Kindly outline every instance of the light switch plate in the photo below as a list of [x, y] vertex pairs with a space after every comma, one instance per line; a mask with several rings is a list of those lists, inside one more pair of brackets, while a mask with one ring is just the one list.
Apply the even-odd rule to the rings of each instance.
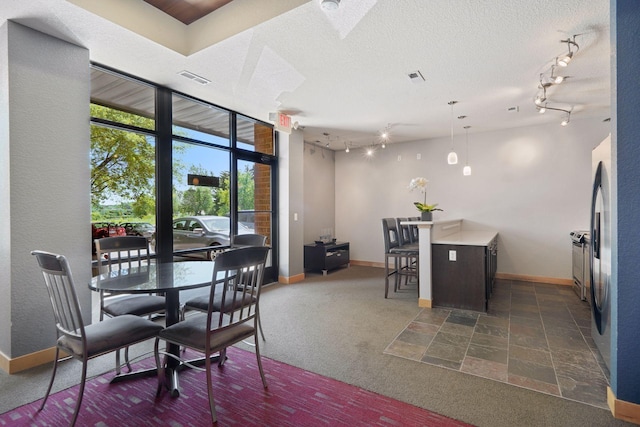
[[449, 250], [449, 261], [456, 261], [457, 259], [457, 251], [455, 250]]

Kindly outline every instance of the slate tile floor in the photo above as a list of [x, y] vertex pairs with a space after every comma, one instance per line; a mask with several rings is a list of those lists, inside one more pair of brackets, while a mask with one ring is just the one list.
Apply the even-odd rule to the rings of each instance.
[[502, 280], [496, 280], [487, 313], [443, 308], [426, 308], [389, 344], [384, 353], [463, 372], [607, 409], [606, 394], [608, 373], [591, 335], [591, 315], [588, 303], [580, 300], [569, 286]]

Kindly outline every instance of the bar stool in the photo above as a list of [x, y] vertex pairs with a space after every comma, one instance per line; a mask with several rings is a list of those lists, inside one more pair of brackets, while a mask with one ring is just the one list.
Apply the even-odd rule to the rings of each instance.
[[[385, 298], [388, 298], [389, 284], [389, 277], [394, 275], [394, 292], [398, 291], [400, 280], [402, 277], [406, 277], [409, 270], [404, 270], [403, 266], [409, 265], [411, 258], [417, 259], [418, 255], [418, 251], [417, 247], [402, 247], [400, 244], [400, 236], [395, 218], [383, 218], [382, 221], [385, 250]], [[393, 261], [393, 269], [390, 268], [390, 261]], [[417, 276], [417, 263], [416, 265], [416, 278]]]

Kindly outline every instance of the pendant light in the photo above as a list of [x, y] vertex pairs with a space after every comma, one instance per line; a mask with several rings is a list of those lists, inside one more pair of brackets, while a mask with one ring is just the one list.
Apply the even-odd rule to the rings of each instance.
[[449, 165], [454, 165], [458, 163], [458, 157], [455, 151], [454, 150], [454, 141], [453, 118], [453, 106], [458, 102], [456, 101], [451, 101], [447, 104], [451, 106], [451, 152], [448, 154], [447, 159]]
[[463, 176], [467, 176], [471, 175], [471, 168], [468, 164], [468, 156], [469, 158], [468, 151], [468, 129], [472, 126], [464, 126], [464, 128], [466, 132], [466, 160], [465, 165], [463, 169]]

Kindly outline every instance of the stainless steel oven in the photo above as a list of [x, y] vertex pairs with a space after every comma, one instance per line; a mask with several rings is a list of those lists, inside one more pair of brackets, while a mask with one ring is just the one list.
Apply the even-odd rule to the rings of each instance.
[[570, 235], [572, 247], [572, 271], [573, 287], [579, 297], [583, 300], [587, 300], [586, 283], [586, 274], [587, 270], [585, 268], [585, 242], [588, 237], [588, 232], [584, 231], [571, 231]]

